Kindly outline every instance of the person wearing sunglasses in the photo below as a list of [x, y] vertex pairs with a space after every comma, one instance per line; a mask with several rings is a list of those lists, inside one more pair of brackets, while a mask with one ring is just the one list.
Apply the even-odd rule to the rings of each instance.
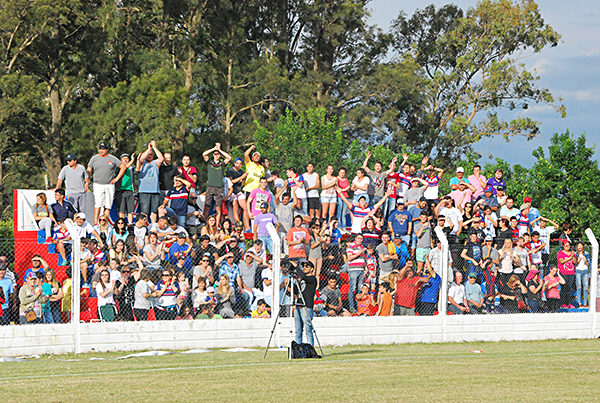
[[166, 269], [162, 271], [162, 279], [157, 284], [154, 292], [156, 299], [155, 311], [157, 320], [175, 320], [178, 312], [177, 297], [181, 290], [178, 283], [174, 277], [172, 271]]

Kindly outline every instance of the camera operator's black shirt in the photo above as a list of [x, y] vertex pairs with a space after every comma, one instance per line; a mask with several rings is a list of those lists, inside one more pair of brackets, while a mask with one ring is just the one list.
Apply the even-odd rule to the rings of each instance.
[[307, 308], [313, 309], [314, 305], [314, 300], [315, 292], [317, 285], [317, 278], [313, 275], [308, 277], [299, 267], [296, 271], [300, 279], [299, 286], [306, 304]]

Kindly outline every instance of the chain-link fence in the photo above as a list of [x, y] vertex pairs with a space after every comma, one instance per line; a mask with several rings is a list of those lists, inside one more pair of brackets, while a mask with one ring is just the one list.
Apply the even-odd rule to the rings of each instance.
[[[560, 241], [551, 241], [549, 248], [532, 252], [532, 243], [515, 244], [510, 254], [493, 240], [470, 244], [468, 237], [454, 238], [449, 247], [450, 266], [442, 283], [441, 245], [434, 236], [432, 248], [413, 248], [412, 239], [404, 237], [390, 238], [389, 234], [342, 235], [337, 240], [316, 221], [309, 226], [310, 242], [304, 244], [306, 259], [291, 259], [301, 265], [305, 261], [313, 263], [318, 284], [314, 304], [314, 316], [346, 316], [435, 315], [446, 304], [448, 314], [486, 314], [542, 312], [585, 312], [590, 304], [589, 283], [598, 270], [591, 267], [591, 248], [586, 239], [581, 245], [574, 239], [570, 250]], [[289, 264], [282, 264], [279, 276], [274, 277], [268, 238], [259, 243], [243, 235], [219, 242], [193, 241], [186, 237], [157, 244], [152, 235], [142, 250], [132, 236], [115, 243], [83, 240], [81, 250], [80, 294], [81, 320], [86, 322], [263, 317], [270, 317], [274, 295], [279, 294], [283, 317], [290, 313]], [[71, 267], [72, 249], [70, 243], [55, 241], [49, 245], [42, 235], [36, 239], [0, 239], [0, 271], [3, 324], [52, 323], [69, 323], [73, 293]], [[447, 301], [440, 301], [440, 295], [449, 295]], [[290, 252], [283, 239], [282, 250]]]

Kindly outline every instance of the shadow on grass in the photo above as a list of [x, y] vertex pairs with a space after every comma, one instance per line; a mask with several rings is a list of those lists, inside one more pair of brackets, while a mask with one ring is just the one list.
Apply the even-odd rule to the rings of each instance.
[[327, 352], [326, 356], [330, 357], [333, 356], [357, 355], [362, 354], [376, 353], [378, 350], [374, 350], [354, 349], [356, 350], [332, 351]]

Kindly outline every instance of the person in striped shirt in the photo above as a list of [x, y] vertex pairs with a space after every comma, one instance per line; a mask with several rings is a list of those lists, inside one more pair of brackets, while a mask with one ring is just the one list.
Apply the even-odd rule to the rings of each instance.
[[373, 206], [368, 206], [367, 198], [364, 196], [359, 197], [358, 204], [354, 206], [341, 192], [340, 195], [341, 199], [346, 205], [350, 211], [352, 224], [351, 229], [351, 233], [356, 234], [360, 233], [363, 226], [367, 218], [375, 213], [385, 202], [391, 193], [390, 191], [385, 193], [383, 198]]
[[181, 176], [176, 176], [174, 179], [174, 187], [168, 190], [165, 196], [162, 207], [166, 207], [167, 203], [171, 200], [171, 208], [177, 217], [179, 226], [184, 227], [187, 219], [187, 207], [188, 205], [189, 189], [192, 184]]
[[348, 264], [349, 283], [348, 300], [350, 312], [356, 313], [355, 293], [358, 289], [358, 282], [362, 280], [365, 268], [365, 250], [363, 243], [364, 238], [362, 234], [356, 234], [352, 242], [348, 242], [346, 249]]
[[519, 236], [523, 236], [524, 234], [529, 232], [529, 220], [528, 216], [530, 209], [530, 205], [527, 203], [523, 203], [520, 208], [520, 212], [516, 217], [518, 221], [519, 235]]

